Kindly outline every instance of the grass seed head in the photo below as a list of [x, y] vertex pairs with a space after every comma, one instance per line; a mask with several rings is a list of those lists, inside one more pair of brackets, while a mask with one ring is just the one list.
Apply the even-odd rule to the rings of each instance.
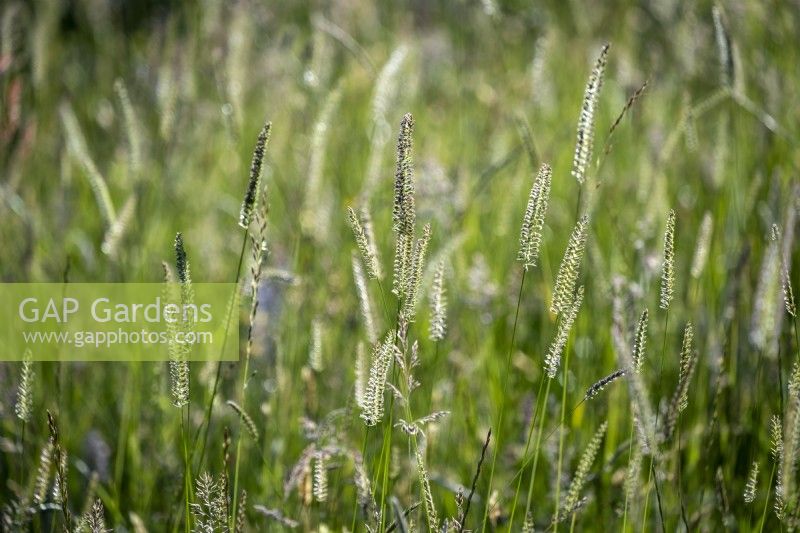
[[664, 236], [664, 250], [662, 271], [660, 295], [660, 308], [668, 311], [673, 297], [675, 281], [675, 256], [674, 247], [675, 227], [676, 217], [675, 212], [672, 208], [668, 213], [667, 223]]
[[696, 360], [697, 355], [693, 345], [694, 335], [694, 329], [692, 323], [687, 323], [684, 332], [681, 354], [680, 365], [679, 382], [681, 390], [681, 394], [679, 402], [679, 411], [684, 411], [688, 403], [688, 386], [695, 368]]
[[23, 357], [22, 366], [14, 410], [17, 417], [23, 422], [28, 422], [31, 414], [33, 398], [33, 383], [34, 373], [32, 363], [32, 354], [30, 349], [26, 349]]
[[796, 306], [789, 274], [788, 270], [784, 267], [782, 270], [782, 286], [785, 310], [791, 317], [796, 318]]
[[771, 444], [770, 455], [775, 464], [776, 471], [775, 478], [776, 482], [775, 491], [775, 499], [773, 505], [774, 510], [777, 516], [781, 519], [785, 505], [783, 498], [783, 482], [784, 478], [783, 474], [784, 460], [784, 437], [781, 417], [778, 415], [772, 415], [770, 422], [770, 436]]
[[586, 390], [584, 398], [586, 400], [590, 400], [596, 396], [610, 384], [625, 375], [627, 371], [626, 369], [619, 369], [596, 382]]
[[183, 239], [181, 231], [176, 234], [174, 244], [176, 268], [178, 279], [181, 284], [185, 284], [191, 281], [189, 262], [188, 262]]
[[106, 181], [88, 151], [85, 139], [71, 106], [65, 105], [60, 108], [61, 117], [70, 154], [78, 161], [85, 170], [87, 179], [93, 192], [98, 209], [107, 229], [111, 227], [116, 219], [116, 213]]
[[323, 451], [321, 451], [316, 454], [314, 464], [313, 487], [312, 491], [316, 501], [323, 503], [328, 500], [328, 474], [327, 470], [328, 459], [327, 454]]
[[244, 199], [240, 211], [239, 224], [243, 229], [249, 227], [258, 199], [258, 194], [266, 148], [269, 141], [272, 126], [271, 122], [266, 122], [259, 133], [256, 143], [251, 161], [249, 179]]
[[584, 451], [578, 464], [578, 466], [562, 505], [554, 518], [555, 523], [567, 516], [579, 503], [582, 489], [599, 449], [607, 428], [607, 422], [603, 422], [594, 435]]
[[413, 169], [412, 150], [413, 116], [409, 113], [404, 116], [401, 123], [397, 146], [397, 158], [394, 189], [394, 200], [392, 216], [393, 224], [393, 230], [396, 234], [393, 287], [394, 294], [404, 302], [408, 300], [408, 291], [413, 285], [411, 279], [414, 273], [413, 258], [415, 251], [415, 221], [416, 217], [414, 195], [415, 186]]
[[558, 315], [571, 309], [574, 291], [580, 272], [580, 267], [585, 251], [585, 245], [588, 227], [588, 215], [583, 215], [578, 221], [571, 234], [563, 257], [556, 278], [551, 307], [551, 313]]
[[430, 304], [430, 312], [431, 314], [429, 332], [429, 338], [434, 341], [440, 341], [444, 339], [447, 327], [447, 299], [444, 276], [445, 276], [445, 262], [441, 261], [438, 265], [435, 271], [431, 287]]
[[359, 260], [355, 254], [352, 254], [351, 259], [353, 273], [360, 310], [364, 328], [368, 339], [371, 344], [375, 344], [378, 340], [378, 335], [374, 320], [370, 298], [364, 273]]
[[237, 506], [237, 513], [235, 522], [234, 533], [244, 533], [246, 529], [247, 491], [244, 489], [242, 489], [239, 496], [239, 500]]
[[715, 4], [712, 8], [712, 13], [714, 29], [720, 68], [720, 79], [723, 86], [732, 88], [734, 80], [734, 71], [735, 67], [731, 39], [725, 24], [724, 17], [721, 8]]
[[371, 243], [363, 226], [359, 216], [352, 207], [348, 207], [348, 220], [352, 229], [361, 258], [366, 268], [369, 279], [376, 279], [380, 277], [380, 271], [376, 256], [374, 252], [374, 244]]
[[545, 359], [545, 367], [548, 377], [552, 379], [556, 376], [562, 355], [568, 339], [570, 331], [579, 311], [583, 298], [584, 290], [583, 286], [580, 286], [571, 302], [571, 306], [569, 310], [558, 323], [556, 336], [551, 344], [548, 354]]
[[141, 167], [142, 161], [142, 144], [141, 133], [138, 120], [126, 86], [122, 79], [118, 78], [114, 84], [114, 89], [119, 99], [123, 114], [128, 141], [129, 157], [131, 170], [134, 174], [134, 179], [138, 178], [138, 173]]
[[259, 433], [254, 421], [246, 411], [236, 402], [232, 400], [229, 400], [225, 403], [230, 407], [238, 414], [240, 419], [248, 433], [254, 441], [257, 441], [259, 437]]
[[394, 337], [394, 331], [389, 331], [383, 342], [375, 345], [373, 351], [369, 378], [364, 396], [365, 407], [362, 411], [361, 417], [367, 426], [374, 426], [382, 420], [384, 412], [384, 392], [386, 387], [389, 369], [395, 354]]
[[549, 165], [543, 164], [538, 173], [531, 188], [523, 219], [520, 234], [520, 248], [518, 254], [518, 260], [522, 261], [525, 269], [537, 266], [542, 240], [542, 233], [549, 200], [552, 175], [552, 171]]
[[779, 298], [782, 291], [780, 247], [780, 231], [777, 225], [773, 224], [771, 228], [770, 237], [764, 256], [755, 293], [755, 300], [753, 309], [750, 338], [754, 345], [759, 349], [774, 353], [774, 345], [776, 340], [776, 327], [780, 306]]
[[703, 272], [708, 258], [710, 248], [713, 229], [713, 220], [710, 213], [706, 212], [703, 217], [698, 234], [695, 250], [690, 271], [692, 278], [699, 279]]
[[431, 237], [431, 224], [425, 224], [422, 237], [416, 241], [412, 254], [406, 288], [404, 292], [403, 304], [401, 312], [405, 321], [413, 321], [415, 315], [421, 287], [423, 279], [424, 270], [427, 251]]
[[577, 136], [573, 162], [572, 175], [580, 184], [584, 183], [587, 169], [590, 163], [593, 151], [596, 109], [603, 81], [609, 47], [606, 43], [601, 50], [600, 54], [596, 61], [586, 86], [577, 127]]
[[35, 479], [33, 497], [33, 503], [38, 504], [44, 503], [51, 480], [53, 469], [53, 464], [54, 444], [52, 440], [48, 440], [41, 450]]
[[397, 144], [397, 158], [395, 176], [393, 214], [393, 228], [395, 232], [413, 235], [413, 230], [415, 215], [413, 161], [413, 140], [412, 136], [414, 124], [413, 116], [407, 112], [401, 121]]
[[747, 504], [751, 504], [755, 499], [758, 480], [759, 466], [759, 462], [755, 460], [752, 464], [744, 492], [744, 502]]
[[418, 446], [415, 451], [417, 466], [417, 471], [420, 484], [422, 488], [425, 513], [429, 531], [437, 531], [439, 523], [436, 509], [431, 490], [430, 482], [427, 470], [425, 466], [423, 456]]
[[323, 368], [322, 351], [322, 324], [320, 318], [314, 318], [311, 323], [311, 337], [309, 349], [309, 366], [317, 373], [322, 372]]
[[648, 324], [649, 314], [648, 309], [644, 309], [638, 321], [635, 334], [632, 355], [633, 368], [636, 373], [640, 372], [646, 355], [646, 349], [648, 329]]

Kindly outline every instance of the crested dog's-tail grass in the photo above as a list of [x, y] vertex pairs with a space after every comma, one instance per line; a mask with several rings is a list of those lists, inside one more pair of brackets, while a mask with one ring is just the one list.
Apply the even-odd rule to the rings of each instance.
[[712, 16], [719, 63], [720, 79], [723, 86], [730, 87], [734, 86], [735, 66], [731, 38], [726, 26], [723, 13], [719, 5], [715, 4], [712, 8]]
[[596, 61], [586, 86], [577, 128], [577, 137], [573, 162], [572, 175], [581, 185], [585, 182], [586, 172], [591, 160], [593, 150], [596, 110], [603, 81], [609, 48], [609, 44], [605, 44], [602, 49]]
[[360, 255], [366, 269], [369, 279], [377, 279], [381, 277], [379, 264], [374, 243], [374, 237], [369, 238], [362, 224], [362, 220], [353, 208], [348, 207], [348, 219], [352, 229]]
[[271, 135], [272, 123], [267, 121], [261, 130], [258, 135], [251, 162], [249, 178], [243, 202], [240, 210], [239, 225], [246, 230], [249, 226], [257, 204], [266, 149]]
[[676, 216], [674, 210], [670, 210], [668, 215], [664, 237], [664, 248], [662, 270], [659, 307], [663, 310], [668, 311], [673, 298], [675, 281], [675, 254], [674, 250], [675, 224]]
[[584, 290], [583, 286], [579, 286], [574, 295], [570, 299], [570, 307], [558, 323], [557, 333], [551, 344], [545, 359], [545, 370], [549, 378], [553, 379], [558, 371], [562, 355], [566, 346], [569, 335], [578, 313], [583, 300]]
[[445, 283], [445, 274], [446, 262], [441, 260], [435, 270], [431, 286], [430, 299], [430, 312], [429, 339], [436, 342], [438, 347], [438, 342], [443, 340], [446, 334], [447, 328], [447, 297]]
[[94, 194], [97, 206], [106, 228], [110, 228], [116, 219], [116, 213], [106, 181], [89, 153], [84, 136], [81, 130], [77, 119], [71, 107], [67, 105], [63, 105], [60, 110], [61, 118], [70, 153], [84, 168], [90, 186]]
[[581, 456], [577, 469], [574, 475], [561, 507], [557, 508], [553, 518], [554, 523], [564, 520], [569, 515], [573, 513], [579, 504], [581, 492], [586, 481], [586, 478], [598, 452], [607, 429], [607, 422], [605, 420], [597, 430]]
[[748, 477], [743, 496], [743, 499], [746, 504], [752, 504], [756, 497], [759, 469], [759, 461], [753, 461]]
[[24, 424], [30, 420], [33, 397], [33, 384], [34, 374], [31, 349], [26, 349], [21, 366], [20, 379], [17, 389], [16, 402], [14, 408], [15, 416]]
[[378, 333], [375, 319], [373, 315], [372, 306], [369, 293], [367, 288], [367, 284], [361, 264], [357, 256], [352, 254], [351, 259], [353, 275], [360, 309], [360, 312], [363, 323], [364, 330], [370, 343], [375, 344], [378, 340]]
[[334, 120], [334, 116], [339, 107], [342, 94], [341, 85], [337, 85], [325, 98], [324, 102], [312, 133], [307, 181], [304, 200], [300, 218], [302, 228], [307, 235], [316, 241], [323, 242], [329, 235], [331, 203], [330, 192], [325, 186], [324, 175], [324, 167], [327, 154], [329, 139]]
[[[497, 419], [497, 436], [490, 469], [487, 494], [491, 494], [492, 486], [497, 458], [502, 443], [503, 431], [503, 420], [506, 402], [507, 387], [519, 316], [526, 276], [528, 269], [537, 265], [541, 247], [543, 229], [549, 201], [552, 176], [552, 170], [549, 165], [543, 163], [532, 185], [524, 213], [520, 231], [519, 248], [517, 259], [523, 263], [523, 267], [517, 300], [513, 326], [506, 361], [505, 369], [502, 379], [502, 398]], [[513, 527], [514, 517], [520, 485], [518, 482], [508, 526]], [[486, 526], [490, 506], [486, 505], [483, 520], [483, 527]], [[529, 433], [526, 445], [526, 452], [530, 444], [531, 433]], [[540, 392], [543, 381], [540, 380]]]
[[705, 212], [699, 228], [694, 255], [692, 260], [690, 272], [692, 278], [697, 279], [703, 274], [705, 267], [707, 263], [711, 244], [711, 239], [713, 231], [713, 219], [711, 213]]
[[[25, 453], [25, 428], [31, 416], [33, 401], [33, 382], [35, 374], [33, 368], [32, 353], [29, 347], [24, 353], [21, 367], [19, 383], [17, 388], [16, 401], [14, 407], [14, 413], [20, 422], [21, 428], [19, 445], [21, 454]], [[23, 462], [20, 460], [20, 475], [19, 480], [22, 481], [23, 473]]]
[[569, 311], [572, 307], [572, 302], [575, 292], [575, 288], [577, 283], [584, 254], [588, 228], [588, 216], [583, 215], [578, 221], [570, 237], [557, 274], [553, 291], [553, 297], [550, 309], [551, 313], [557, 315]]
[[392, 103], [401, 92], [400, 76], [410, 54], [410, 47], [406, 45], [400, 45], [391, 54], [389, 58], [381, 69], [375, 82], [371, 107], [372, 117], [372, 128], [370, 136], [370, 147], [367, 165], [366, 177], [362, 187], [360, 198], [363, 205], [368, 205], [379, 182], [384, 149], [391, 136], [391, 129], [388, 118]]
[[685, 327], [681, 352], [680, 356], [679, 375], [678, 384], [668, 408], [665, 422], [664, 433], [665, 440], [670, 440], [678, 423], [678, 418], [688, 405], [689, 391], [690, 384], [696, 368], [697, 360], [697, 353], [693, 345], [694, 333], [694, 326], [689, 322]]
[[549, 165], [543, 163], [531, 188], [520, 231], [520, 249], [518, 255], [518, 260], [522, 261], [525, 269], [537, 266], [542, 242], [542, 233], [549, 200], [552, 176], [552, 171]]
[[246, 411], [236, 402], [232, 400], [229, 400], [225, 403], [236, 412], [248, 433], [254, 441], [259, 439], [259, 432], [254, 421]]
[[[676, 212], [671, 208], [667, 216], [663, 240], [663, 249], [660, 290], [659, 297], [659, 308], [664, 311], [664, 326], [662, 348], [659, 360], [659, 367], [657, 377], [657, 383], [662, 384], [663, 367], [667, 343], [669, 324], [669, 312], [675, 289], [675, 247], [674, 243], [676, 232]], [[650, 489], [650, 482], [652, 478], [656, 491], [656, 496], [662, 529], [666, 527], [663, 517], [663, 511], [658, 482], [658, 477], [655, 470], [656, 454], [655, 448], [651, 448], [651, 454], [648, 472], [648, 479], [645, 497], [645, 504], [642, 522], [643, 528], [647, 521]], [[653, 432], [657, 431], [660, 411], [656, 411]], [[658, 444], [653, 439], [652, 446]]]
[[641, 371], [645, 358], [648, 334], [649, 312], [646, 307], [641, 314], [636, 329], [631, 357], [633, 370], [637, 373]]
[[374, 346], [370, 366], [370, 374], [364, 394], [364, 407], [360, 416], [367, 426], [373, 426], [382, 420], [384, 412], [384, 393], [391, 364], [394, 359], [394, 343], [395, 331], [389, 331], [383, 342]]
[[[780, 520], [783, 517], [784, 505], [783, 472], [784, 464], [784, 437], [782, 420], [780, 416], [776, 415], [772, 415], [770, 419], [770, 439], [771, 443], [770, 456], [773, 462], [773, 474], [775, 481], [775, 488], [773, 508], [776, 515]], [[762, 530], [766, 515], [766, 511], [769, 500], [766, 501], [761, 524]], [[773, 482], [771, 478], [770, 484]]]
[[765, 353], [774, 354], [775, 332], [781, 288], [780, 232], [777, 225], [773, 224], [771, 228], [769, 242], [762, 263], [755, 295], [750, 334], [750, 338], [756, 348]]
[[416, 215], [414, 193], [415, 189], [412, 153], [413, 147], [413, 132], [414, 122], [412, 114], [408, 113], [402, 118], [397, 144], [397, 158], [394, 187], [394, 198], [392, 214], [392, 227], [396, 235], [396, 241], [394, 263], [393, 292], [401, 301], [407, 295], [409, 282], [412, 275], [412, 261], [415, 233], [415, 219]]
[[49, 433], [49, 439], [52, 444], [53, 454], [53, 463], [55, 467], [55, 483], [53, 491], [55, 497], [60, 506], [64, 522], [64, 527], [66, 531], [72, 531], [72, 515], [70, 509], [67, 474], [67, 453], [63, 446], [59, 431], [59, 426], [56, 417], [48, 410], [47, 414]]
[[588, 388], [584, 396], [584, 401], [593, 399], [609, 385], [615, 381], [623, 377], [627, 373], [627, 369], [619, 369], [596, 382]]
[[114, 89], [119, 99], [123, 114], [128, 142], [130, 171], [134, 182], [139, 181], [142, 164], [143, 153], [141, 129], [131, 99], [124, 81], [119, 77], [114, 84]]
[[[580, 309], [583, 299], [584, 289], [581, 284], [571, 301], [570, 308], [566, 315], [561, 317], [559, 324], [559, 331], [551, 349], [550, 355], [554, 355], [553, 349], [558, 351], [558, 356], [548, 358], [547, 365], [547, 373], [554, 372], [560, 359], [560, 353], [566, 346], [570, 331]], [[565, 430], [565, 422], [567, 410], [567, 399], [569, 368], [569, 350], [565, 354], [565, 361], [563, 367], [562, 389], [560, 414], [558, 454], [556, 473], [555, 516], [558, 516], [561, 503], [561, 481], [563, 454], [563, 446]], [[558, 530], [559, 519], [553, 521], [554, 531]], [[578, 501], [573, 504], [573, 511], [577, 509]], [[566, 328], [560, 327], [561, 323], [566, 323]]]

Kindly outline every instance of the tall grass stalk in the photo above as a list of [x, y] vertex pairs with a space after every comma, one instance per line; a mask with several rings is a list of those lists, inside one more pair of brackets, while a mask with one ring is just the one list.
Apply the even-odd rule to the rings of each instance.
[[[634, 433], [635, 429], [633, 415], [631, 419], [629, 435], [628, 440], [629, 440], [628, 453], [628, 469], [630, 469], [631, 460], [632, 460], [633, 451]], [[626, 527], [627, 523], [629, 504], [629, 497], [628, 490], [626, 490], [623, 511], [623, 519], [622, 526], [620, 531], [624, 533], [627, 531]]]
[[[242, 418], [240, 416], [239, 421], [240, 430], [237, 435], [236, 456], [234, 471], [233, 498], [232, 511], [229, 519], [231, 523], [231, 527], [233, 527], [233, 522], [238, 513], [238, 502], [239, 492], [238, 488], [239, 478], [239, 472], [241, 461], [242, 433], [241, 429], [243, 424]], [[243, 369], [240, 393], [240, 405], [245, 406], [245, 395], [248, 382], [249, 372], [250, 354], [248, 350]], [[245, 232], [244, 241], [246, 247], [247, 241], [247, 232]], [[253, 298], [258, 298], [258, 293], [254, 291]], [[238, 280], [236, 288], [238, 289]]]
[[[200, 432], [203, 431], [203, 436], [201, 440], [202, 445], [198, 462], [198, 468], [202, 466], [207, 445], [211, 422], [211, 416], [214, 402], [217, 395], [221, 376], [222, 364], [222, 356], [225, 350], [231, 321], [231, 317], [227, 317], [226, 321], [225, 336], [222, 343], [220, 351], [220, 359], [217, 364], [211, 396], [207, 405], [203, 421], [196, 431], [193, 441], [193, 449], [195, 449]], [[235, 275], [234, 290], [238, 291], [243, 261], [248, 238], [246, 229], [243, 233], [242, 245]]]
[[[248, 241], [248, 233], [254, 214], [260, 225], [259, 241], [253, 240], [254, 250], [262, 244], [266, 225], [266, 198], [262, 199], [261, 213], [256, 213], [259, 197], [263, 192], [260, 186], [265, 153], [271, 134], [272, 123], [267, 120], [258, 135], [252, 157], [247, 187], [240, 211], [239, 226], [244, 229], [242, 248], [237, 266], [235, 290], [239, 291], [239, 282], [245, 249]], [[234, 470], [233, 500], [232, 511], [229, 517], [229, 527], [233, 529], [235, 518], [238, 514], [238, 504], [239, 492], [238, 487], [241, 456], [242, 433], [241, 429], [243, 421], [240, 416], [239, 423], [240, 430], [237, 435], [236, 458]], [[240, 405], [245, 408], [245, 394], [248, 381], [250, 354], [250, 345], [254, 316], [257, 309], [257, 279], [253, 279], [253, 303], [250, 316], [250, 330], [240, 392]], [[254, 257], [254, 261], [259, 262], [259, 273], [262, 257], [259, 251]], [[216, 392], [221, 364], [220, 362], [217, 368], [217, 375], [214, 388]], [[231, 321], [229, 317], [226, 324], [226, 338], [228, 328]], [[209, 407], [209, 416], [213, 403], [213, 394]]]
[[[429, 500], [430, 488], [426, 486], [427, 480], [427, 475], [424, 469], [422, 451], [419, 446], [416, 433], [410, 435], [414, 454], [417, 460], [417, 466], [420, 476], [420, 490], [423, 492], [422, 497], [424, 504], [427, 526], [430, 531], [434, 531], [438, 530], [438, 521], [435, 510], [433, 507], [433, 502]], [[410, 392], [408, 379], [401, 379], [402, 387], [402, 393], [405, 399], [403, 403], [405, 410], [405, 415], [408, 421], [416, 420], [412, 414], [410, 404]], [[406, 361], [406, 366], [410, 365], [410, 362]], [[407, 357], [404, 352], [403, 357]]]
[[[533, 416], [531, 420], [529, 429], [523, 454], [523, 459], [527, 456], [530, 448], [531, 440], [536, 424], [537, 418], [540, 414], [539, 402], [541, 401], [541, 393], [543, 389], [545, 380], [543, 374], [539, 381], [539, 387], [536, 396], [536, 403]], [[520, 476], [517, 481], [512, 507], [509, 520], [509, 530], [512, 530], [516, 512], [517, 504], [523, 476]]]
[[[379, 527], [378, 531], [382, 531], [385, 524], [385, 516], [389, 471], [391, 460], [391, 452], [393, 433], [394, 394], [390, 394], [388, 412], [388, 418], [387, 422], [384, 426], [383, 439], [381, 453], [382, 463], [379, 463], [380, 467], [379, 472], [381, 476], [381, 497]], [[402, 301], [399, 298], [396, 313], [396, 326], [394, 338], [394, 344], [398, 339], [402, 305]], [[391, 364], [392, 383], [396, 382], [397, 376], [397, 370], [395, 362], [396, 357], [392, 357]]]
[[[388, 483], [389, 472], [391, 460], [391, 454], [393, 435], [393, 416], [394, 398], [391, 394], [389, 405], [389, 415], [388, 420], [385, 425], [381, 456], [382, 462], [380, 471], [381, 479], [381, 494], [380, 517], [379, 531], [383, 530], [386, 523], [385, 518]], [[392, 381], [395, 381], [394, 376]]]
[[491, 494], [494, 474], [498, 453], [502, 444], [503, 428], [503, 417], [507, 398], [508, 380], [518, 321], [520, 307], [524, 286], [527, 269], [523, 269], [519, 288], [512, 333], [507, 354], [504, 373], [502, 380], [502, 397], [498, 415], [496, 419], [497, 436], [493, 453], [489, 476], [485, 509], [482, 524], [482, 529], [486, 528], [490, 506], [489, 505], [489, 498]]
[[[356, 522], [358, 511], [359, 499], [357, 493], [354, 496], [354, 504], [352, 520], [351, 524], [350, 531], [354, 533], [356, 532]], [[361, 455], [363, 459], [366, 455], [370, 426], [365, 426], [365, 430], [361, 450]]]
[[[190, 513], [192, 483], [191, 466], [188, 449], [183, 409], [179, 410], [180, 416], [181, 438], [184, 457], [184, 498], [185, 506], [184, 510], [185, 516], [185, 533], [191, 532], [191, 511]], [[186, 419], [188, 423], [189, 411], [189, 405], [187, 402], [186, 413]]]
[[[20, 422], [21, 427], [19, 444], [20, 454], [24, 458], [25, 446], [25, 442], [26, 424], [30, 417], [32, 406], [32, 390], [34, 373], [32, 367], [31, 351], [28, 348], [25, 352], [21, 369], [20, 382], [18, 386], [16, 402], [14, 407], [15, 413]], [[23, 484], [24, 472], [24, 460], [19, 460], [19, 480], [21, 486]]]
[[765, 521], [766, 520], [767, 510], [769, 507], [770, 498], [770, 494], [772, 489], [772, 485], [776, 471], [777, 463], [773, 461], [773, 465], [769, 479], [766, 492], [764, 506], [760, 522], [759, 533], [763, 533]]
[[[511, 345], [512, 350], [518, 317], [520, 301], [526, 273], [529, 267], [534, 267], [538, 265], [542, 239], [542, 234], [549, 200], [552, 176], [552, 168], [544, 162], [540, 168], [531, 188], [523, 219], [520, 234], [520, 248], [517, 259], [523, 262], [523, 275], [518, 299]], [[523, 457], [527, 456], [537, 416], [540, 411], [539, 405], [544, 379], [544, 373], [539, 379], [539, 389], [536, 396], [536, 407], [531, 421], [524, 452]], [[512, 530], [522, 478], [521, 475], [516, 487], [508, 529]], [[526, 123], [522, 121], [523, 136], [532, 160], [534, 159], [531, 135]], [[509, 352], [509, 364], [511, 352]]]
[[557, 533], [560, 520], [560, 515], [561, 477], [562, 471], [563, 455], [564, 428], [567, 406], [566, 402], [568, 385], [568, 379], [570, 352], [568, 345], [564, 357], [562, 392], [560, 423], [556, 481], [555, 510], [555, 518], [553, 526], [554, 533]]
[[[665, 530], [665, 525], [663, 522], [663, 512], [661, 506], [657, 477], [653, 480], [654, 468], [654, 460], [657, 450], [651, 450], [648, 472], [647, 488], [645, 494], [644, 508], [642, 522], [642, 530], [644, 530], [647, 523], [648, 510], [649, 506], [650, 486], [650, 481], [652, 480], [656, 488], [659, 511], [662, 522], [662, 529]], [[661, 384], [663, 369], [663, 364], [667, 343], [669, 316], [669, 309], [665, 311], [664, 328], [664, 332], [661, 352], [660, 357], [658, 377], [658, 383]], [[655, 426], [657, 431], [660, 410], [656, 410], [655, 419]]]
[[[272, 123], [267, 121], [258, 134], [251, 160], [247, 186], [240, 210], [239, 221], [239, 227], [243, 229], [241, 249], [234, 277], [234, 289], [238, 294], [243, 262], [248, 240], [248, 233], [250, 225], [258, 205], [259, 193], [263, 194], [264, 189], [260, 189], [265, 154], [271, 135]], [[213, 406], [218, 390], [221, 374], [223, 354], [226, 348], [230, 325], [233, 319], [229, 315], [226, 319], [225, 334], [220, 351], [220, 359], [217, 365], [211, 396], [209, 400], [203, 422], [195, 434], [194, 441], [195, 446], [201, 428], [205, 428], [198, 465], [202, 465], [208, 440]], [[265, 224], [266, 206], [262, 206], [264, 212], [259, 224]], [[235, 305], [237, 294], [233, 294], [233, 301]], [[234, 500], [239, 496], [235, 491]], [[230, 516], [236, 516], [235, 510]], [[261, 201], [266, 203], [266, 197]], [[230, 308], [231, 313], [235, 312]]]
[[[660, 290], [659, 307], [665, 311], [664, 326], [664, 333], [660, 357], [658, 377], [657, 381], [660, 387], [662, 382], [663, 368], [667, 342], [670, 305], [674, 295], [675, 275], [675, 260], [674, 243], [676, 219], [675, 211], [671, 209], [668, 214], [664, 236], [663, 261]], [[655, 486], [660, 518], [663, 531], [666, 527], [663, 518], [663, 512], [657, 478], [654, 465], [657, 449], [652, 449], [650, 458], [647, 487], [645, 497], [645, 505], [642, 523], [643, 529], [647, 522], [651, 477]], [[655, 416], [655, 428], [658, 429], [659, 409]]]
[[531, 509], [533, 491], [537, 469], [540, 450], [542, 440], [543, 430], [546, 408], [546, 403], [549, 396], [549, 392], [552, 381], [552, 378], [547, 377], [545, 391], [542, 399], [541, 414], [539, 417], [539, 427], [537, 431], [537, 437], [534, 449], [534, 454], [533, 463], [531, 467], [531, 477], [529, 483], [528, 491], [526, 499], [525, 516], [527, 516]]
[[472, 482], [469, 494], [466, 499], [466, 504], [464, 505], [463, 512], [458, 519], [458, 527], [459, 525], [458, 533], [463, 533], [465, 524], [476, 488], [482, 465], [484, 461], [487, 448], [488, 448], [491, 438], [492, 432], [491, 428], [489, 428], [481, 453]]
[[676, 451], [677, 473], [677, 481], [676, 479], [681, 514], [681, 518], [687, 531], [691, 531], [687, 515], [686, 506], [683, 494], [682, 467], [681, 433], [681, 419], [680, 414], [678, 416], [676, 436]]
[[797, 357], [799, 361], [800, 359], [800, 335], [798, 335], [798, 328], [796, 316], [792, 318], [795, 340], [795, 345], [797, 352]]

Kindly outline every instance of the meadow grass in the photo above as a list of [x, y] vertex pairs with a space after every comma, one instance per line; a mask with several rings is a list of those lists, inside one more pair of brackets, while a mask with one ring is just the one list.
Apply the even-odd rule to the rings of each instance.
[[662, 4], [633, 7], [617, 0], [586, 8], [574, 2], [334, 3], [328, 6], [210, 2], [161, 8], [85, 0], [70, 3], [6, 1], [0, 10], [0, 274], [3, 282], [179, 282], [181, 302], [192, 298], [191, 282], [235, 282], [230, 309], [238, 318], [239, 362], [188, 362], [176, 347], [166, 363], [65, 363], [25, 361], [0, 365], [0, 529], [11, 531], [327, 531], [549, 531], [794, 530], [800, 522], [797, 464], [800, 441], [800, 344], [794, 298], [799, 260], [794, 245], [800, 207], [797, 48], [800, 14], [784, 3]]

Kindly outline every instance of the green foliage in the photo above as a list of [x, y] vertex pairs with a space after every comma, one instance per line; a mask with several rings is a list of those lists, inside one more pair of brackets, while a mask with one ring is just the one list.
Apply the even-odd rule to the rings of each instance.
[[[236, 365], [188, 363], [179, 370], [182, 409], [174, 407], [167, 363], [0, 364], [0, 529], [49, 530], [51, 523], [94, 529], [169, 531], [204, 525], [219, 530], [314, 529], [443, 523], [480, 531], [481, 520], [500, 529], [525, 527], [657, 531], [663, 515], [666, 528], [766, 530], [795, 527], [800, 511], [796, 465], [800, 428], [800, 372], [794, 300], [800, 121], [800, 13], [789, 3], [744, 2], [729, 9], [709, 3], [549, 2], [336, 2], [317, 11], [305, 3], [201, 2], [150, 10], [135, 3], [83, 0], [72, 2], [3, 2], [0, 17], [0, 279], [5, 282], [160, 282], [176, 251], [179, 280], [188, 282], [187, 251], [194, 282], [255, 282], [239, 308], [242, 358]], [[476, 475], [488, 428], [500, 453]], [[603, 392], [582, 401], [591, 384], [616, 373]], [[257, 269], [244, 255], [248, 232], [255, 234]], [[693, 323], [693, 342], [681, 357], [683, 324]], [[530, 192], [538, 168], [550, 168], [541, 192]], [[312, 352], [326, 364], [308, 364]]]

